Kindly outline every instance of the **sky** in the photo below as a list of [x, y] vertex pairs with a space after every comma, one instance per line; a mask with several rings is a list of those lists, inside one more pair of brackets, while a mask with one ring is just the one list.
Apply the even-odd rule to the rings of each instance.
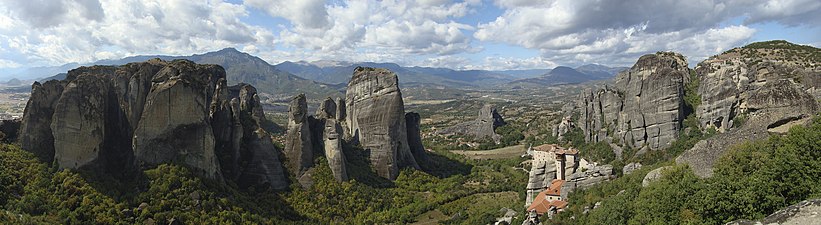
[[394, 0], [219, 0], [207, 1], [185, 0], [0, 0], [0, 72], [40, 66], [54, 66], [70, 63], [85, 63], [137, 55], [192, 55], [232, 47], [259, 57], [274, 65], [284, 61], [311, 61], [326, 60], [360, 62], [394, 62], [401, 65], [493, 70], [551, 68], [561, 65], [576, 66], [592, 63], [610, 66], [631, 66], [641, 55], [660, 51], [675, 51], [684, 54], [692, 65], [712, 55], [756, 41], [781, 39], [800, 44], [821, 47], [821, 1], [813, 0], [503, 0], [488, 1], [476, 0], [459, 1], [437, 0], [402, 1]]

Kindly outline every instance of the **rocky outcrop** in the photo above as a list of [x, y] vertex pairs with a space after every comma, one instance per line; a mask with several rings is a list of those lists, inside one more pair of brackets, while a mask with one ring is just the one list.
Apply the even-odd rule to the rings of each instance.
[[210, 65], [196, 65], [189, 61], [175, 61], [158, 72], [152, 80], [151, 90], [145, 99], [146, 103], [138, 125], [134, 133], [133, 144], [135, 157], [142, 163], [149, 166], [169, 162], [175, 162], [188, 165], [199, 170], [210, 178], [217, 178], [220, 174], [216, 156], [214, 152], [215, 145], [213, 131], [208, 120], [210, 103], [217, 81], [226, 77], [224, 71], [220, 66]]
[[337, 109], [337, 105], [335, 101], [331, 98], [329, 96], [328, 98], [321, 102], [319, 107], [316, 112], [315, 115], [316, 118], [326, 118], [335, 119], [336, 117]]
[[[25, 112], [20, 133], [22, 148], [36, 153], [43, 161], [56, 161], [61, 168], [100, 167], [102, 172], [116, 174], [141, 167], [149, 167], [164, 163], [176, 163], [189, 166], [202, 175], [212, 179], [233, 181], [243, 187], [262, 184], [277, 189], [287, 188], [287, 182], [269, 134], [260, 128], [264, 117], [255, 88], [244, 84], [228, 87], [225, 82], [225, 71], [217, 65], [198, 65], [186, 60], [165, 61], [154, 59], [145, 62], [116, 66], [102, 66], [82, 67], [68, 72], [65, 80], [34, 84], [31, 98]], [[228, 171], [223, 178], [221, 170]]]
[[553, 128], [552, 134], [553, 136], [558, 138], [558, 140], [562, 140], [564, 138], [564, 134], [565, 134], [571, 131], [575, 126], [573, 122], [572, 121], [570, 116], [565, 116], [558, 125]]
[[670, 166], [663, 166], [665, 167], [660, 167], [655, 169], [651, 171], [646, 174], [642, 181], [642, 187], [646, 187], [650, 185], [653, 182], [657, 180], [661, 179], [662, 176], [664, 171], [673, 168]]
[[118, 116], [115, 111], [109, 113], [109, 98], [111, 85], [105, 74], [87, 74], [72, 80], [65, 88], [55, 107], [51, 128], [54, 139], [55, 159], [62, 168], [78, 168], [98, 159], [102, 151], [107, 150], [105, 143], [107, 132], [106, 122], [110, 120], [109, 116]]
[[354, 72], [353, 76], [347, 87], [346, 98], [346, 111], [345, 115], [347, 131], [351, 136], [354, 143], [358, 143], [367, 153], [371, 164], [379, 176], [392, 180], [396, 178], [401, 167], [418, 167], [408, 144], [406, 121], [403, 101], [396, 74], [388, 70], [362, 67], [357, 67]]
[[346, 164], [346, 159], [343, 150], [343, 138], [341, 134], [342, 128], [339, 123], [339, 122], [334, 119], [327, 119], [324, 124], [323, 146], [325, 155], [334, 177], [338, 181], [348, 181], [348, 176]]
[[630, 163], [624, 166], [622, 170], [622, 173], [626, 175], [631, 173], [634, 171], [641, 169], [642, 165], [643, 164], [636, 162], [632, 162], [634, 163]]
[[[821, 70], [819, 70], [819, 62], [812, 57], [792, 57], [796, 55], [810, 55], [820, 53], [819, 49], [806, 46], [800, 46], [785, 42], [774, 41], [767, 43], [757, 43], [753, 45], [733, 49], [712, 57], [700, 63], [695, 70], [700, 80], [698, 93], [701, 97], [702, 101], [697, 110], [698, 119], [705, 128], [714, 128], [720, 132], [726, 131], [730, 128], [739, 126], [734, 124], [732, 120], [746, 112], [752, 93], [770, 83], [780, 80], [790, 80], [798, 84], [798, 89], [816, 97], [821, 83]], [[783, 104], [795, 105], [790, 103]]]
[[784, 225], [810, 225], [817, 224], [821, 219], [821, 199], [813, 199], [809, 200], [805, 200], [775, 212], [764, 218], [757, 221], [743, 220], [738, 220], [727, 223], [727, 225], [759, 225], [763, 224]]
[[416, 113], [405, 113], [396, 75], [386, 69], [357, 68], [348, 86], [345, 100], [327, 98], [321, 102], [314, 116], [307, 116], [307, 101], [304, 95], [295, 96], [289, 109], [289, 121], [285, 150], [289, 163], [289, 168], [304, 188], [313, 186], [313, 159], [324, 154], [335, 179], [339, 181], [345, 181], [349, 179], [347, 170], [344, 146], [348, 143], [361, 146], [369, 157], [370, 162], [378, 175], [390, 179], [395, 179], [399, 168], [408, 167], [420, 169], [419, 163], [429, 160], [422, 144], [419, 128], [420, 118]]
[[678, 164], [688, 164], [699, 177], [708, 177], [712, 176], [713, 167], [720, 157], [731, 147], [742, 142], [767, 138], [772, 130], [788, 130], [790, 126], [798, 125], [808, 122], [810, 118], [818, 112], [819, 108], [818, 104], [813, 97], [801, 89], [799, 85], [787, 80], [774, 80], [749, 93], [743, 110], [747, 111], [747, 121], [742, 125], [728, 131], [698, 142], [694, 147], [686, 151], [675, 159]]
[[483, 139], [488, 138], [499, 144], [501, 136], [495, 133], [495, 129], [506, 124], [501, 116], [493, 106], [489, 105], [486, 105], [479, 111], [478, 116], [475, 120], [462, 123], [453, 126], [439, 131], [436, 133], [443, 134], [458, 134], [467, 135], [477, 139]]
[[606, 87], [597, 91], [586, 91], [582, 93], [576, 107], [580, 116], [577, 125], [583, 130], [586, 140], [591, 142], [610, 141], [615, 138], [620, 142], [636, 148], [647, 147], [651, 149], [658, 149], [667, 147], [677, 138], [684, 115], [684, 84], [688, 82], [689, 74], [686, 59], [678, 53], [664, 52], [642, 56], [632, 68], [618, 74], [615, 81], [615, 87]]
[[287, 136], [285, 144], [285, 154], [288, 159], [288, 169], [298, 177], [304, 174], [313, 164], [313, 143], [308, 116], [307, 101], [304, 94], [300, 94], [293, 98], [290, 104], [289, 111], [289, 116], [287, 130]]
[[41, 161], [50, 162], [54, 159], [54, 139], [51, 128], [52, 117], [54, 113], [54, 108], [63, 91], [66, 81], [51, 80], [44, 83], [35, 82], [32, 86], [32, 92], [25, 109], [21, 124], [19, 140], [22, 149], [27, 150], [35, 154]]
[[539, 193], [543, 191], [549, 187], [552, 181], [557, 177], [556, 172], [556, 163], [555, 158], [547, 157], [542, 160], [534, 159], [531, 163], [531, 168], [529, 172], [529, 175], [527, 187], [526, 205], [530, 205], [532, 201]]
[[409, 112], [405, 114], [406, 125], [407, 127], [407, 137], [408, 143], [411, 153], [416, 161], [420, 166], [420, 167], [430, 161], [430, 160], [422, 143], [420, 126], [421, 124], [421, 118], [419, 114], [414, 112]]
[[567, 199], [567, 194], [577, 189], [585, 189], [592, 186], [615, 178], [615, 174], [613, 172], [613, 167], [610, 165], [588, 165], [584, 171], [577, 171], [569, 176], [562, 188], [563, 190], [562, 196]]

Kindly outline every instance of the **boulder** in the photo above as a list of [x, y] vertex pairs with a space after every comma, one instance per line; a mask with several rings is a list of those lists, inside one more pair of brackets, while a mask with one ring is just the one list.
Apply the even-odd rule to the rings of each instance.
[[757, 221], [743, 220], [738, 220], [726, 223], [728, 225], [758, 225], [763, 224], [794, 225], [814, 225], [821, 221], [821, 199], [811, 199], [809, 200], [805, 200], [775, 212], [764, 218]]
[[665, 167], [660, 167], [653, 170], [647, 173], [645, 177], [643, 178], [642, 183], [642, 187], [646, 187], [650, 185], [653, 181], [659, 180], [662, 176], [663, 171], [672, 168], [671, 166], [663, 166]]
[[641, 168], [643, 164], [636, 162], [633, 163], [630, 163], [624, 166], [622, 170], [623, 174], [627, 175], [628, 174], [632, 173], [632, 172]]

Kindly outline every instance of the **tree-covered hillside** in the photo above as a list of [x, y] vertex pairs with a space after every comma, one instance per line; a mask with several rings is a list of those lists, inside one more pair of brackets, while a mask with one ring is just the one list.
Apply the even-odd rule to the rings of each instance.
[[[35, 156], [14, 145], [1, 144], [0, 151], [0, 224], [141, 224], [151, 220], [162, 225], [176, 220], [185, 224], [358, 224], [411, 223], [418, 220], [422, 214], [434, 211], [448, 215], [437, 223], [454, 224], [468, 224], [487, 223], [503, 215], [498, 211], [504, 207], [518, 209], [524, 204], [522, 184], [526, 182], [526, 173], [517, 168], [522, 159], [472, 161], [448, 152], [431, 155], [433, 163], [427, 165], [426, 172], [414, 170], [403, 170], [396, 181], [378, 180], [364, 159], [358, 160], [356, 155], [350, 155], [349, 167], [354, 180], [347, 182], [335, 182], [325, 159], [316, 159], [313, 187], [302, 189], [296, 181], [288, 191], [276, 192], [265, 190], [240, 190], [233, 185], [202, 179], [194, 175], [187, 167], [165, 164], [139, 173], [128, 179], [105, 177], [93, 172], [64, 170], [39, 162]], [[513, 192], [515, 197], [502, 202], [485, 196], [507, 195]]]
[[642, 181], [647, 173], [658, 167], [673, 165], [669, 162], [646, 166], [639, 170], [610, 182], [599, 185], [589, 189], [572, 193], [569, 198], [571, 206], [565, 213], [561, 213], [557, 219], [549, 222], [557, 224], [720, 224], [739, 219], [760, 219], [786, 206], [811, 198], [821, 198], [821, 119], [816, 118], [808, 127], [794, 126], [786, 136], [773, 136], [766, 140], [755, 141], [735, 146], [721, 158], [712, 177], [705, 179], [698, 178], [687, 166], [679, 165], [663, 170], [661, 179], [642, 188]]

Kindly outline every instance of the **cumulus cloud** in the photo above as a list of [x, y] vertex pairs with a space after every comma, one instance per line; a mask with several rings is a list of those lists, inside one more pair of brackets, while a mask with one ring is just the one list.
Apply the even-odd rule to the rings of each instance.
[[22, 65], [13, 61], [2, 59], [0, 59], [0, 69], [11, 68], [17, 68], [22, 66]]
[[[0, 54], [6, 60], [0, 67], [53, 65], [74, 62], [82, 63], [140, 54], [188, 55], [232, 47], [260, 56], [270, 62], [327, 60], [393, 62], [405, 65], [447, 67], [457, 69], [507, 69], [548, 68], [560, 65], [576, 65], [596, 63], [614, 66], [630, 65], [642, 54], [665, 50], [680, 51], [693, 62], [747, 42], [758, 32], [754, 27], [761, 23], [773, 23], [788, 27], [796, 26], [816, 29], [821, 26], [821, 2], [814, 0], [646, 0], [624, 1], [576, 0], [495, 0], [491, 2], [476, 0], [459, 1], [445, 0], [318, 0], [284, 1], [245, 0], [240, 3], [221, 0], [199, 1], [177, 0], [26, 0], [22, 1], [0, 1]], [[494, 55], [484, 51], [484, 45], [498, 43], [523, 47], [527, 53], [528, 57], [512, 57], [504, 54]], [[288, 22], [267, 26], [250, 25], [266, 23], [269, 16], [283, 19]], [[481, 11], [495, 7], [501, 9], [501, 15], [492, 15], [497, 10]], [[807, 40], [818, 46], [818, 38]], [[265, 14], [258, 19], [255, 9]], [[263, 21], [245, 20], [252, 17]]]
[[63, 0], [42, 2], [34, 1], [13, 1], [9, 3], [0, 3], [0, 11], [9, 11], [8, 15], [0, 15], [0, 38], [5, 39], [8, 48], [28, 57], [24, 61], [29, 64], [59, 64], [73, 62], [89, 62], [102, 59], [116, 58], [137, 54], [189, 54], [248, 44], [272, 45], [274, 37], [272, 32], [261, 27], [248, 25], [239, 20], [248, 13], [244, 5], [219, 1], [204, 2], [181, 0]]
[[301, 0], [297, 1], [289, 0], [276, 0], [272, 1], [268, 0], [245, 0], [244, 3], [250, 6], [262, 9], [272, 16], [282, 17], [288, 19], [296, 26], [303, 29], [316, 29], [328, 27], [330, 21], [325, 4], [325, 0]]
[[448, 1], [437, 0], [415, 1], [382, 1], [368, 0], [366, 1], [352, 1], [342, 4], [326, 5], [305, 11], [291, 11], [292, 14], [302, 13], [302, 16], [313, 18], [317, 17], [328, 18], [327, 24], [323, 24], [323, 29], [316, 29], [312, 26], [306, 26], [304, 21], [286, 13], [282, 13], [277, 10], [271, 10], [271, 6], [261, 6], [254, 1], [246, 1], [250, 6], [265, 9], [270, 15], [287, 18], [297, 25], [291, 29], [282, 30], [279, 43], [291, 46], [319, 51], [325, 54], [333, 54], [337, 52], [360, 48], [406, 54], [428, 54], [447, 55], [465, 52], [478, 51], [477, 47], [471, 45], [471, 37], [464, 32], [475, 28], [471, 25], [455, 22], [454, 18], [463, 17], [470, 11], [469, 7], [476, 2], [465, 2], [455, 3]]
[[[689, 1], [667, 0], [612, 1], [580, 0], [532, 1], [510, 0], [496, 0], [495, 4], [505, 9], [504, 13], [491, 22], [479, 24], [474, 36], [479, 40], [512, 44], [542, 51], [543, 56], [561, 63], [588, 62], [622, 65], [641, 54], [663, 50], [679, 51], [695, 59], [701, 59], [746, 42], [757, 32], [748, 26], [754, 23], [774, 21], [789, 26], [806, 25], [821, 26], [821, 2], [808, 0], [777, 1], [759, 0], [750, 1], [732, 0], [697, 0]], [[742, 25], [719, 27], [725, 22], [741, 17], [746, 21]]]

